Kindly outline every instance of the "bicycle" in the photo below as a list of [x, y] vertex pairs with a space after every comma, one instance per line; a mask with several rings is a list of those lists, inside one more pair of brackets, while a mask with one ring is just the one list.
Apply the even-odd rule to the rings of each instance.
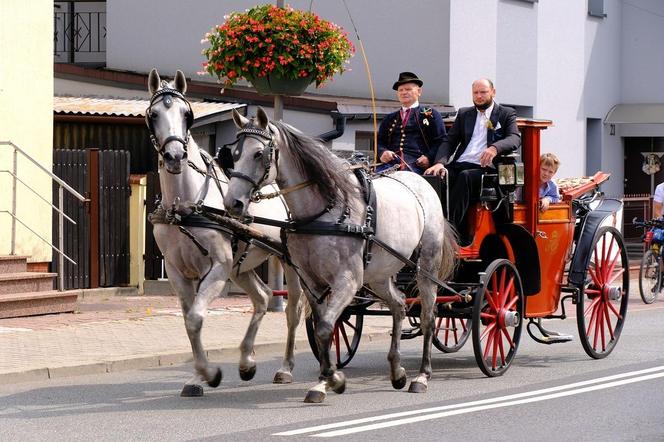
[[639, 284], [640, 296], [645, 304], [650, 304], [654, 302], [662, 290], [664, 282], [662, 276], [662, 247], [664, 244], [664, 219], [653, 219], [653, 220], [641, 222], [634, 220], [634, 225], [647, 229], [643, 237], [646, 249], [641, 261], [639, 273]]

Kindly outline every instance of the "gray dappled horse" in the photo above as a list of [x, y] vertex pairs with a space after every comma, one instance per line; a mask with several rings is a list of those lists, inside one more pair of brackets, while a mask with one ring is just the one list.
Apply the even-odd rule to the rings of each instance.
[[[146, 112], [146, 121], [151, 133], [153, 143], [159, 154], [159, 174], [162, 196], [161, 204], [168, 220], [179, 219], [195, 221], [182, 227], [178, 223], [160, 222], [154, 224], [154, 236], [163, 255], [169, 279], [180, 300], [187, 332], [193, 352], [195, 377], [184, 386], [183, 395], [202, 395], [202, 389], [198, 384], [199, 377], [213, 387], [218, 387], [222, 377], [221, 368], [210, 368], [201, 340], [201, 329], [210, 301], [221, 295], [229, 278], [248, 294], [254, 307], [254, 312], [240, 347], [241, 353], [239, 368], [241, 378], [248, 381], [255, 375], [256, 365], [253, 355], [255, 337], [272, 293], [253, 270], [268, 258], [269, 254], [262, 249], [239, 242], [235, 256], [232, 250], [231, 235], [216, 229], [194, 226], [202, 220], [192, 215], [191, 204], [202, 201], [204, 205], [221, 209], [224, 194], [228, 185], [228, 180], [215, 163], [208, 169], [211, 159], [210, 155], [200, 150], [189, 131], [194, 119], [190, 103], [184, 97], [188, 85], [182, 72], [178, 70], [173, 82], [162, 81], [154, 68], [149, 76], [150, 105]], [[284, 269], [290, 297], [287, 306], [288, 338], [282, 366], [275, 375], [274, 383], [287, 383], [292, 381], [294, 338], [300, 315], [299, 303], [301, 292], [298, 276], [286, 265]], [[276, 199], [253, 205], [250, 214], [282, 220], [286, 218], [286, 210], [282, 200]], [[265, 226], [255, 226], [264, 234], [279, 242], [279, 229]], [[207, 171], [211, 177], [206, 184]]]
[[[337, 231], [325, 233], [326, 228], [338, 230], [348, 224], [360, 228], [365, 226], [366, 204], [357, 179], [346, 163], [331, 153], [325, 146], [285, 123], [271, 122], [260, 107], [255, 120], [250, 120], [234, 112], [240, 142], [234, 153], [235, 165], [224, 201], [225, 207], [231, 215], [240, 216], [253, 207], [249, 202], [262, 185], [276, 181], [287, 203], [295, 228], [287, 233], [287, 248], [293, 263], [299, 270], [312, 312], [320, 361], [319, 383], [308, 391], [304, 402], [323, 402], [329, 389], [341, 394], [345, 389], [345, 377], [330, 361], [330, 339], [335, 323], [363, 284], [368, 285], [390, 309], [393, 319], [391, 344], [388, 356], [392, 386], [399, 389], [406, 385], [406, 372], [401, 366], [399, 349], [402, 324], [405, 314], [403, 294], [397, 289], [393, 277], [403, 266], [403, 262], [374, 243], [370, 262], [365, 266], [364, 259], [365, 237], [358, 235], [342, 235]], [[456, 242], [453, 230], [447, 226], [438, 197], [427, 181], [412, 172], [398, 172], [372, 180], [377, 204], [375, 237], [407, 259], [420, 247], [418, 264], [422, 270], [443, 280], [449, 277], [454, 270]], [[420, 271], [416, 276], [421, 302], [421, 329], [423, 333], [423, 352], [419, 374], [411, 381], [410, 392], [426, 392], [431, 371], [431, 346], [434, 329], [436, 285]]]

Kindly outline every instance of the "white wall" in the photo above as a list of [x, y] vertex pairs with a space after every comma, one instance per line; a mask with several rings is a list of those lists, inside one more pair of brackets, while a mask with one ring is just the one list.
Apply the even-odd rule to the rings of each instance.
[[[48, 0], [35, 0], [28, 3], [21, 0], [1, 0], [0, 5], [0, 104], [0, 140], [13, 142], [47, 169], [51, 170], [53, 137], [53, 2]], [[17, 183], [16, 216], [46, 240], [51, 242], [52, 228], [52, 210], [48, 204], [37, 197], [23, 185]], [[43, 242], [27, 229], [17, 223], [16, 236], [16, 254], [30, 256], [30, 262], [42, 262], [51, 261], [52, 253], [51, 247]], [[17, 175], [47, 200], [51, 201], [52, 189], [51, 177], [36, 168], [29, 160], [19, 155], [17, 162]], [[2, 213], [0, 217], [0, 255], [10, 253], [11, 224], [9, 215]], [[0, 178], [0, 210], [12, 210], [11, 192], [12, 184], [7, 173], [1, 173]], [[12, 150], [5, 146], [0, 146], [0, 169], [12, 170]]]
[[662, 84], [664, 77], [664, 4], [661, 0], [630, 0], [622, 2], [622, 64], [622, 98], [624, 103], [664, 103], [664, 88]]
[[[108, 0], [107, 5], [107, 64], [109, 68], [145, 72], [154, 67], [165, 73], [181, 69], [194, 79], [204, 60], [201, 51], [204, 47], [200, 42], [204, 35], [214, 26], [224, 22], [223, 16], [233, 11], [241, 11], [256, 4], [255, 0], [199, 0], [195, 2], [176, 0], [143, 1], [127, 0]], [[376, 96], [380, 98], [395, 98], [391, 87], [401, 71], [414, 71], [424, 80], [428, 101], [444, 102], [449, 59], [445, 38], [447, 31], [446, 6], [450, 0], [420, 0], [411, 3], [400, 0], [346, 0], [364, 45], [372, 75]], [[321, 90], [310, 87], [309, 91], [334, 95], [354, 95], [369, 96], [368, 81], [358, 42], [347, 12], [341, 0], [294, 0], [287, 2], [295, 8], [308, 9], [312, 3], [312, 10], [323, 18], [339, 24], [347, 31], [351, 40], [357, 46], [357, 52], [350, 65], [352, 71], [337, 76]], [[215, 81], [206, 74], [199, 79]]]
[[553, 120], [554, 125], [542, 132], [541, 152], [554, 152], [562, 162], [557, 177], [581, 176], [585, 174], [585, 117], [583, 113], [584, 58], [584, 28], [587, 15], [586, 2], [575, 0], [559, 0], [555, 2], [540, 1], [537, 5], [538, 9], [537, 60], [537, 100], [534, 109], [534, 117]]

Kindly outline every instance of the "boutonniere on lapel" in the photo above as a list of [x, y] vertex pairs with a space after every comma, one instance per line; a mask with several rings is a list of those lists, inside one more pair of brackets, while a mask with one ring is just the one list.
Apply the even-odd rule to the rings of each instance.
[[494, 130], [494, 126], [491, 120], [487, 119], [485, 123], [485, 125], [488, 130]]
[[433, 114], [432, 113], [432, 109], [428, 107], [424, 107], [420, 112], [423, 117], [423, 124], [427, 126], [429, 125], [429, 118], [431, 118]]

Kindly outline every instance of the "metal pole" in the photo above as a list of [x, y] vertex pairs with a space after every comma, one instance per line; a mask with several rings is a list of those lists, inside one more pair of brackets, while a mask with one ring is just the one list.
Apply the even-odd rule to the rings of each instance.
[[11, 249], [10, 254], [15, 256], [16, 252], [15, 248], [16, 226], [16, 203], [17, 181], [17, 157], [18, 153], [15, 148], [13, 151], [13, 169], [12, 192], [12, 210], [11, 233]]
[[58, 191], [58, 200], [59, 198], [58, 208], [60, 209], [58, 217], [58, 242], [60, 251], [58, 261], [58, 291], [64, 291], [64, 246], [63, 230], [64, 222], [64, 218], [62, 212], [64, 205], [64, 190], [62, 186], [59, 186]]
[[[273, 290], [283, 290], [283, 269], [279, 261], [276, 257], [273, 256], [268, 259], [268, 285]], [[273, 296], [269, 299], [268, 306], [268, 311], [275, 312], [281, 312], [285, 310], [284, 304], [282, 296]], [[283, 97], [280, 95], [274, 95], [274, 105], [273, 120], [283, 120]], [[282, 8], [284, 7], [284, 0], [277, 0], [276, 3], [277, 7]]]

